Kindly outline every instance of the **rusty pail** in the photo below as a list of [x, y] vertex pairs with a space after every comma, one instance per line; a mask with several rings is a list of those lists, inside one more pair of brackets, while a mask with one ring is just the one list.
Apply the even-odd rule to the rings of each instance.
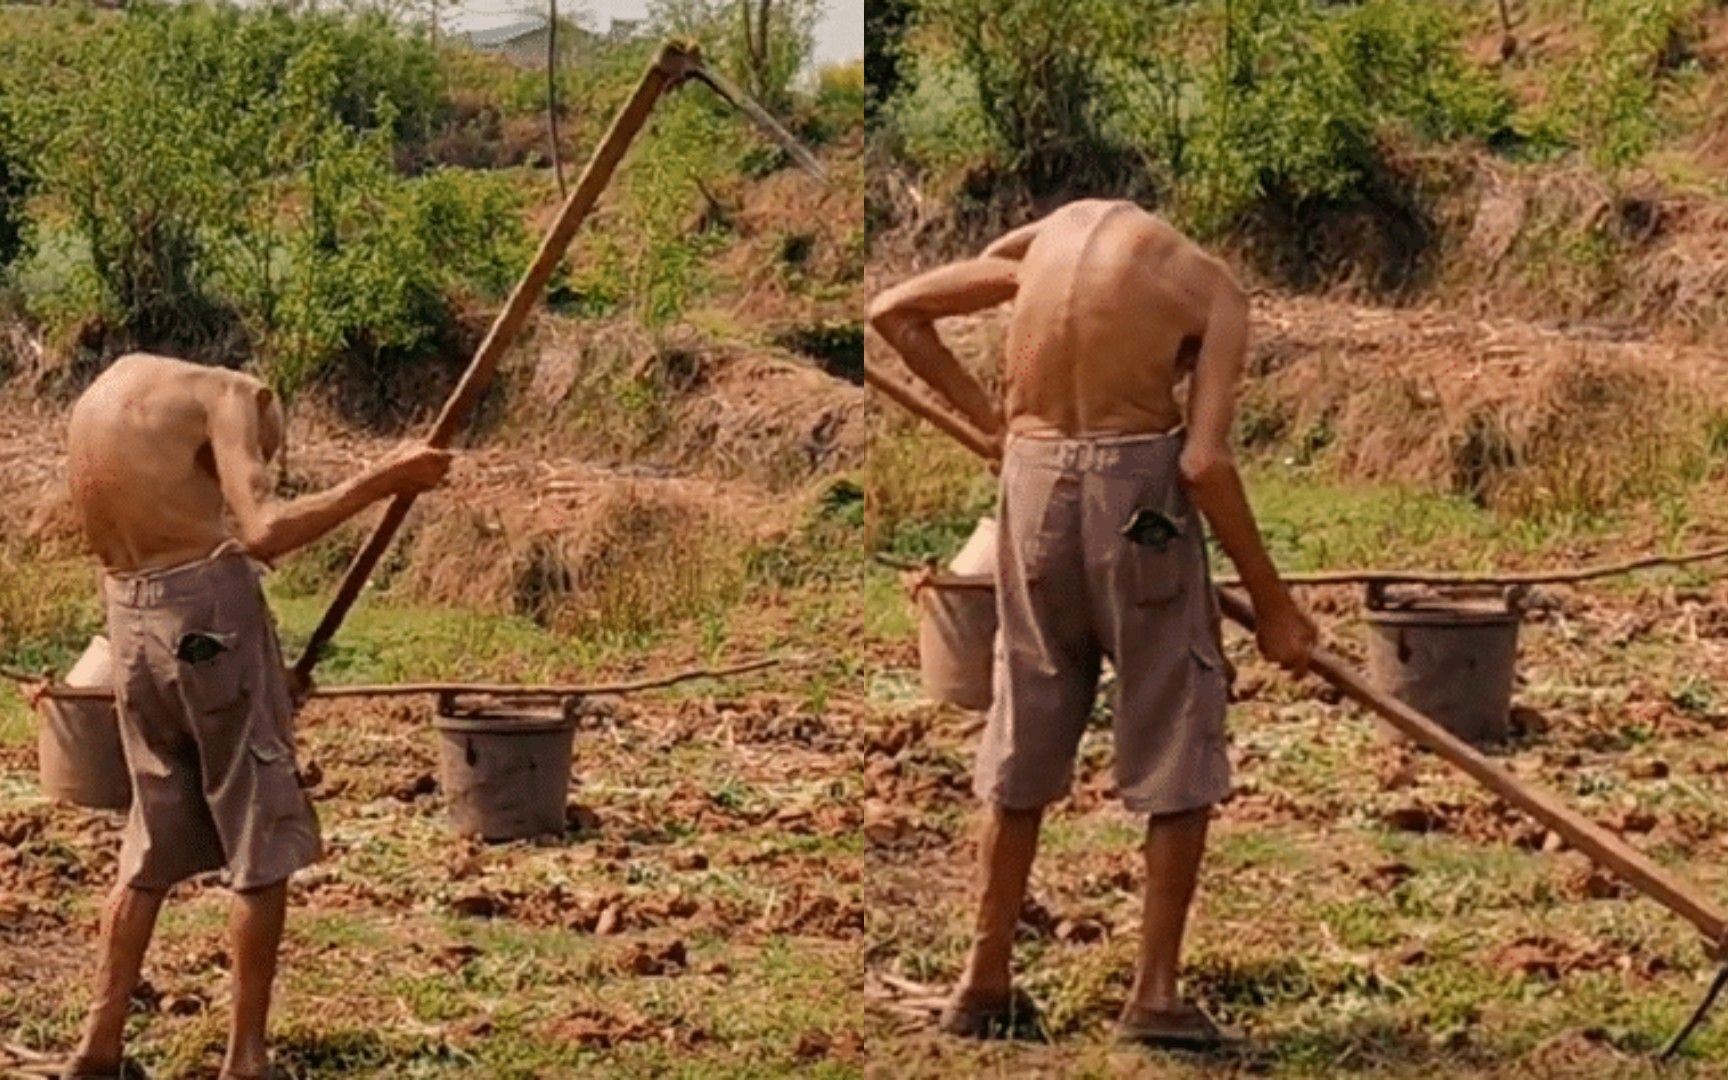
[[440, 736], [441, 775], [451, 829], [462, 835], [476, 835], [490, 842], [517, 839], [564, 832], [577, 715], [575, 698], [557, 707], [535, 709], [493, 704], [466, 708], [448, 697], [441, 698], [435, 724]]
[[1371, 592], [1367, 619], [1369, 626], [1368, 669], [1371, 682], [1470, 743], [1495, 743], [1507, 739], [1515, 673], [1520, 612], [1516, 596], [1471, 594], [1440, 594], [1395, 601]]
[[931, 574], [918, 589], [920, 665], [923, 690], [929, 698], [977, 712], [988, 708], [992, 695], [992, 655], [997, 628], [995, 581], [997, 522], [993, 517], [982, 518], [965, 546], [944, 571]]
[[[110, 699], [43, 699], [38, 707], [40, 721], [38, 737], [39, 776], [42, 789], [50, 798], [90, 809], [127, 810], [131, 803], [131, 784], [121, 744], [115, 705]], [[111, 647], [106, 637], [96, 636], [63, 681], [70, 687], [110, 688], [113, 669]]]

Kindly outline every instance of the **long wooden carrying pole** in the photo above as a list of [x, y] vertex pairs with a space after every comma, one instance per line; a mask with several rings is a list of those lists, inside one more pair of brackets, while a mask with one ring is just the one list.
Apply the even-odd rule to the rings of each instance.
[[[491, 381], [500, 360], [510, 348], [580, 225], [588, 216], [661, 94], [700, 69], [700, 57], [693, 48], [669, 42], [655, 58], [599, 145], [530, 264], [497, 317], [462, 378], [445, 403], [426, 442], [430, 447], [445, 448], [451, 443]], [[335, 596], [293, 668], [303, 680], [308, 680], [325, 646], [331, 641], [416, 499], [412, 493], [393, 498], [379, 524], [353, 560]]]
[[866, 383], [908, 411], [931, 423], [976, 454], [988, 460], [995, 459], [996, 453], [995, 444], [967, 420], [932, 402], [898, 377], [866, 363], [865, 368]]
[[[1713, 954], [1724, 949], [1728, 915], [1692, 891], [1638, 850], [1569, 807], [1553, 792], [1525, 783], [1421, 713], [1376, 688], [1335, 653], [1318, 647], [1311, 656], [1310, 670], [1345, 695], [1380, 716], [1399, 731], [1551, 829], [1574, 848], [1639, 891], [1693, 924], [1710, 944]], [[972, 428], [962, 434], [954, 428], [962, 423], [906, 390], [899, 396], [883, 388], [894, 400], [933, 423], [985, 458], [994, 458], [985, 439]], [[1217, 589], [1221, 612], [1251, 632], [1254, 628], [1253, 610], [1246, 600], [1229, 589]]]

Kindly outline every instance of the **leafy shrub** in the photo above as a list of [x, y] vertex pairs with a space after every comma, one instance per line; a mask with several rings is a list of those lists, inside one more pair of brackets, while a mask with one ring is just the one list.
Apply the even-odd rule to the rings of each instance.
[[804, 137], [816, 143], [828, 142], [862, 125], [867, 102], [863, 65], [859, 62], [824, 66], [818, 73], [815, 96], [810, 108], [810, 116], [800, 127]]
[[917, 11], [922, 32], [943, 46], [975, 91], [977, 111], [992, 133], [996, 150], [1013, 172], [1023, 177], [1034, 192], [1048, 191], [1083, 178], [1109, 176], [1122, 153], [1109, 136], [1107, 118], [1112, 101], [1105, 73], [1116, 60], [1131, 60], [1146, 13], [1141, 4], [1125, 0], [924, 0]]
[[1700, 0], [1604, 0], [1588, 7], [1587, 22], [1592, 44], [1585, 54], [1562, 69], [1550, 94], [1548, 106], [1531, 119], [1532, 126], [1583, 149], [1595, 164], [1611, 169], [1635, 163], [1652, 147], [1660, 131], [1660, 95], [1663, 73], [1683, 57], [1685, 40], [1705, 4]]
[[1325, 11], [1304, 0], [1245, 0], [1230, 7], [1223, 43], [1204, 72], [1200, 104], [1191, 120], [1178, 179], [1193, 225], [1201, 231], [1216, 231], [1264, 201], [1290, 206], [1310, 202], [1337, 202], [1364, 196], [1380, 166], [1385, 138], [1398, 130], [1421, 139], [1494, 138], [1505, 132], [1511, 113], [1510, 99], [1490, 77], [1466, 65], [1457, 47], [1461, 29], [1455, 17], [1441, 7], [1374, 0], [1343, 11]]
[[903, 71], [900, 64], [905, 32], [911, 17], [913, 6], [910, 0], [875, 0], [865, 6], [865, 50], [863, 65], [868, 91], [866, 106], [867, 117], [873, 120], [880, 107], [899, 93]]
[[0, 279], [4, 278], [8, 270], [24, 251], [25, 237], [25, 201], [32, 186], [31, 177], [20, 157], [9, 148], [13, 146], [12, 127], [6, 98], [0, 94]]
[[713, 94], [685, 92], [659, 106], [653, 138], [641, 140], [607, 196], [608, 225], [587, 231], [573, 253], [574, 266], [562, 301], [583, 313], [602, 314], [625, 310], [647, 326], [662, 326], [676, 319], [708, 284], [706, 260], [726, 242], [721, 230], [693, 228], [700, 198], [697, 182], [718, 175], [737, 175], [762, 142]]
[[[518, 201], [503, 182], [442, 173], [405, 181], [394, 168], [398, 145], [427, 133], [442, 108], [435, 56], [426, 44], [400, 35], [382, 18], [188, 7], [142, 11], [101, 25], [71, 46], [60, 40], [0, 40], [7, 66], [0, 82], [21, 104], [12, 145], [37, 175], [45, 202], [63, 213], [71, 241], [55, 248], [81, 261], [66, 281], [87, 283], [94, 312], [138, 342], [207, 355], [242, 331], [288, 390], [343, 354], [384, 370], [435, 345], [450, 323], [453, 293], [500, 294], [527, 253]], [[56, 300], [61, 318], [77, 318], [64, 289]]]
[[987, 164], [1018, 178], [1032, 193], [1153, 188], [1169, 198], [1190, 226], [1205, 233], [1224, 229], [1260, 204], [1349, 201], [1369, 195], [1391, 139], [1499, 139], [1511, 126], [1511, 99], [1490, 75], [1471, 66], [1460, 53], [1461, 17], [1443, 5], [1374, 0], [1350, 6], [1304, 0], [1215, 0], [1209, 3], [1153, 4], [1113, 0], [927, 0], [910, 43], [917, 79], [891, 109], [895, 132], [906, 154], [937, 170]]

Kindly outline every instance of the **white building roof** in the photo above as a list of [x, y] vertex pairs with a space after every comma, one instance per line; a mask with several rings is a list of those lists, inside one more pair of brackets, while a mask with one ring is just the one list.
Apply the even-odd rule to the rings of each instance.
[[525, 13], [495, 13], [463, 12], [452, 17], [447, 25], [448, 32], [465, 38], [477, 48], [495, 48], [546, 29], [549, 21], [544, 17]]

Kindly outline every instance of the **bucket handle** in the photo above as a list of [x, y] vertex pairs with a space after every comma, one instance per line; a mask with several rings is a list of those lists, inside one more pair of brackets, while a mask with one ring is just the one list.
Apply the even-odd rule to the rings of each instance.
[[[464, 692], [445, 690], [437, 694], [437, 708], [441, 715], [455, 717], [473, 714], [482, 711], [481, 706], [463, 704]], [[574, 723], [580, 719], [582, 705], [587, 695], [577, 694], [545, 695], [556, 700], [563, 720]], [[539, 695], [514, 696], [515, 701], [529, 701], [539, 699]]]
[[[1509, 613], [1521, 617], [1527, 612], [1531, 586], [1523, 583], [1514, 583], [1506, 585], [1451, 586], [1441, 591], [1448, 596], [1481, 596], [1496, 595], [1503, 601]], [[1366, 583], [1365, 605], [1369, 611], [1393, 610], [1406, 607], [1415, 602], [1416, 597], [1395, 595], [1393, 590], [1400, 587], [1399, 583], [1380, 580], [1371, 580]]]

